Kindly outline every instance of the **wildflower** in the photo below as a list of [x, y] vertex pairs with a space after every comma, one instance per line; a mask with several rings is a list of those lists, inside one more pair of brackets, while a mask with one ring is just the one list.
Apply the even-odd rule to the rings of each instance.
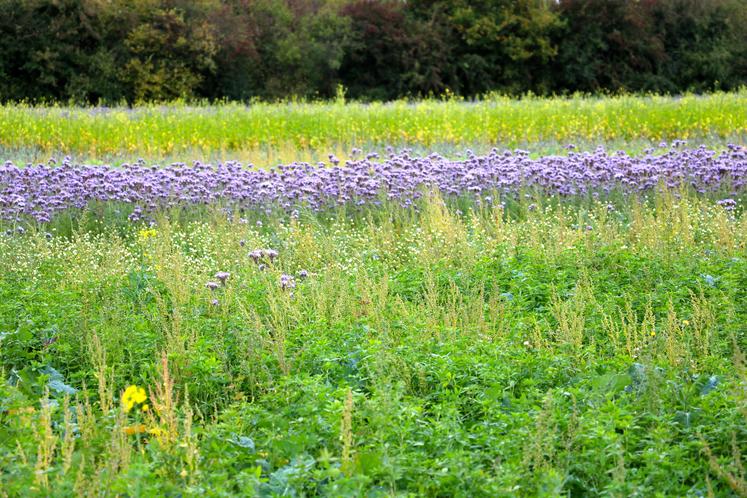
[[298, 274], [299, 278], [304, 279], [305, 279], [309, 276], [309, 272], [307, 270], [303, 269], [301, 270], [300, 270]]
[[230, 273], [221, 271], [222, 272], [217, 272], [214, 277], [218, 280], [219, 280], [221, 284], [225, 285], [226, 281], [230, 276]]
[[155, 437], [159, 442], [159, 443], [163, 443], [166, 439], [168, 432], [158, 427], [153, 427], [149, 429], [148, 428], [147, 433], [150, 435]]
[[734, 210], [736, 206], [737, 202], [733, 199], [729, 198], [728, 199], [724, 199], [717, 201], [717, 204], [724, 208], [725, 210], [730, 211]]
[[211, 281], [206, 283], [206, 288], [207, 288], [212, 291], [216, 290], [219, 286], [220, 285], [216, 282], [213, 282]]
[[218, 299], [214, 299], [211, 301], [211, 305], [215, 306], [219, 306], [220, 303]]
[[142, 241], [155, 237], [157, 234], [157, 232], [155, 228], [148, 228], [146, 229], [142, 229], [138, 231], [138, 238]]
[[141, 409], [144, 412], [148, 412], [149, 410], [150, 409], [148, 404], [144, 404]]
[[691, 323], [687, 320], [683, 320], [683, 322], [682, 322], [684, 326], [687, 326]]
[[142, 403], [146, 401], [147, 397], [144, 389], [135, 385], [131, 385], [126, 388], [122, 396], [121, 402], [125, 412], [130, 412], [134, 405]]
[[123, 432], [127, 435], [131, 435], [140, 434], [146, 432], [146, 426], [142, 424], [137, 424], [139, 425], [131, 426], [127, 426], [123, 428]]
[[282, 274], [280, 278], [280, 285], [283, 290], [293, 289], [296, 285], [295, 280], [292, 275]]

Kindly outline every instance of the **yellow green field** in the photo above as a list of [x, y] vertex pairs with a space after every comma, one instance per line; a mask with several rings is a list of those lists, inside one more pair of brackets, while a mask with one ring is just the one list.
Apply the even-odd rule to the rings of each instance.
[[207, 105], [174, 104], [127, 108], [36, 107], [25, 105], [3, 105], [0, 109], [0, 146], [6, 157], [22, 160], [43, 160], [55, 155], [69, 155], [90, 161], [143, 157], [155, 159], [236, 159], [256, 163], [288, 162], [294, 160], [318, 160], [332, 152], [344, 158], [354, 148], [381, 150], [387, 146], [456, 152], [469, 148], [484, 150], [494, 146], [528, 148], [538, 152], [555, 152], [568, 143], [596, 145], [603, 142], [624, 149], [639, 149], [651, 144], [678, 139], [709, 143], [730, 141], [743, 143], [747, 132], [747, 90], [735, 93], [718, 93], [705, 96], [688, 95], [681, 97], [642, 96], [509, 99], [497, 96], [477, 101], [454, 99], [386, 103], [304, 102]]

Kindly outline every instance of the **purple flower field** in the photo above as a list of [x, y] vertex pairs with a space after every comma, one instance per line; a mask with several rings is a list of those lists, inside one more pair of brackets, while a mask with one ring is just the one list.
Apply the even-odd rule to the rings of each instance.
[[375, 154], [341, 165], [330, 155], [330, 165], [295, 163], [265, 170], [246, 168], [236, 162], [213, 165], [195, 163], [190, 166], [180, 163], [165, 167], [147, 166], [143, 162], [113, 166], [76, 165], [66, 160], [60, 165], [17, 166], [9, 161], [0, 167], [0, 218], [10, 222], [29, 217], [39, 222], [50, 222], [56, 214], [71, 209], [82, 209], [92, 202], [111, 202], [129, 204], [135, 208], [129, 218], [135, 222], [146, 213], [165, 207], [218, 204], [233, 209], [249, 209], [275, 206], [288, 210], [304, 206], [316, 210], [347, 203], [356, 205], [375, 204], [388, 199], [408, 206], [428, 188], [438, 188], [445, 196], [472, 195], [491, 203], [493, 194], [510, 195], [527, 188], [551, 195], [570, 196], [617, 191], [625, 193], [646, 192], [660, 185], [670, 188], [686, 186], [700, 193], [715, 192], [727, 197], [739, 194], [747, 183], [747, 148], [731, 145], [722, 153], [703, 147], [690, 149], [682, 148], [683, 142], [676, 142], [671, 148], [648, 151], [640, 156], [608, 152], [601, 147], [593, 152], [531, 158], [526, 151], [495, 151], [485, 156], [471, 155], [464, 161], [452, 161], [439, 156], [415, 157], [406, 152], [391, 155], [382, 162]]

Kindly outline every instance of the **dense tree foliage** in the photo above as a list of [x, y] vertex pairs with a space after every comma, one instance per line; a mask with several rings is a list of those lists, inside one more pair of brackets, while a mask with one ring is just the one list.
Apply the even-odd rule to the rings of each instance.
[[485, 92], [559, 94], [581, 91], [683, 92], [734, 88], [747, 83], [747, 0], [406, 0], [0, 0], [0, 100], [73, 101], [82, 103], [155, 101], [182, 98], [246, 100], [254, 97], [272, 99], [292, 96], [330, 98], [342, 84], [352, 97], [370, 101], [450, 92], [471, 97]]

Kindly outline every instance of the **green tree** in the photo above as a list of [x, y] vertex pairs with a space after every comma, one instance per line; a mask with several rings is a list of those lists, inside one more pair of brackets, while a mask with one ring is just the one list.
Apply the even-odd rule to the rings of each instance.
[[[194, 8], [195, 4], [173, 2], [173, 6], [166, 7], [157, 1], [144, 1], [133, 5], [139, 22], [126, 36], [124, 43], [128, 51], [128, 57], [122, 71], [122, 80], [126, 83], [128, 100], [134, 102], [194, 97], [205, 75], [215, 70], [214, 56], [218, 53], [213, 29], [208, 20], [204, 10]], [[199, 5], [206, 8], [210, 4]]]
[[117, 44], [110, 43], [110, 34], [116, 29], [117, 23], [111, 21], [107, 5], [95, 0], [0, 0], [0, 98], [4, 100], [43, 100], [91, 102], [102, 100], [116, 100], [121, 98], [122, 86], [116, 75], [118, 53]]
[[657, 32], [665, 47], [667, 58], [660, 66], [660, 73], [670, 83], [667, 90], [672, 91], [686, 89], [696, 91], [704, 91], [716, 89], [732, 89], [745, 83], [747, 75], [747, 2], [740, 0], [713, 0], [706, 2], [695, 0], [662, 0], [651, 4]]

